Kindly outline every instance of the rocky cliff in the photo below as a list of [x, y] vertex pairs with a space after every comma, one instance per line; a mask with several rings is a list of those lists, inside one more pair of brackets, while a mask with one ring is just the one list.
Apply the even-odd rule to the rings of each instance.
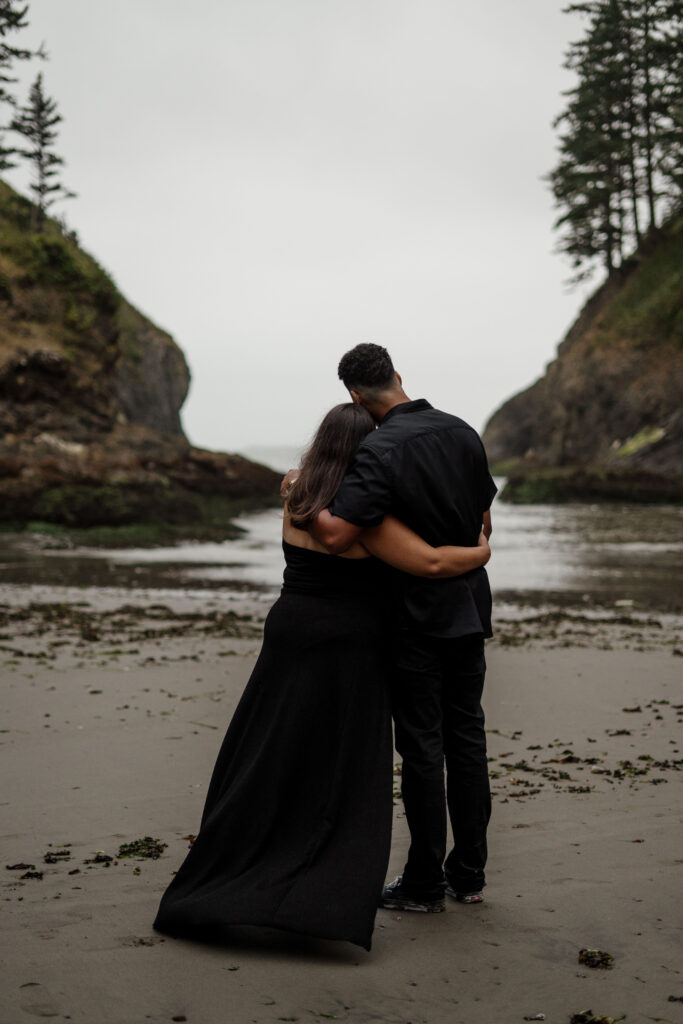
[[662, 501], [682, 499], [683, 493], [683, 217], [667, 227], [591, 297], [559, 347], [556, 359], [550, 363], [544, 376], [531, 387], [510, 399], [492, 416], [484, 431], [484, 441], [492, 464], [498, 464], [510, 478], [505, 495], [513, 500], [541, 500], [583, 498], [610, 498]]
[[180, 410], [189, 386], [189, 372], [183, 354], [171, 337], [144, 317], [122, 297], [107, 274], [53, 220], [38, 235], [30, 231], [30, 203], [0, 181], [0, 522], [25, 523], [30, 520], [84, 526], [146, 522], [221, 527], [230, 513], [246, 507], [268, 504], [277, 499], [278, 475], [240, 457], [198, 450], [189, 445], [181, 429]]

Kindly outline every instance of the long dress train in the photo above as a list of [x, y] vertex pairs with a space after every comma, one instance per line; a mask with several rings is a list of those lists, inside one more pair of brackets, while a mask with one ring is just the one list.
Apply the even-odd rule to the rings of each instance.
[[230, 925], [268, 926], [325, 938], [348, 940], [370, 950], [374, 919], [388, 864], [392, 813], [392, 746], [387, 677], [386, 631], [383, 620], [383, 567], [373, 559], [347, 559], [283, 544], [286, 563], [282, 593], [265, 619], [263, 648], [223, 741], [211, 779], [196, 841], [162, 897], [154, 928], [173, 935], [218, 940]]

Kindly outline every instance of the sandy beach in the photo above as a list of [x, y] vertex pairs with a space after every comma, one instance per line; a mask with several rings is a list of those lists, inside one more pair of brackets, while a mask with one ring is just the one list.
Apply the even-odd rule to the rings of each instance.
[[[111, 1024], [180, 1021], [202, 1024], [329, 1020], [409, 1024], [496, 1024], [537, 1018], [566, 1024], [579, 1011], [636, 1021], [683, 1022], [683, 966], [680, 907], [681, 839], [681, 643], [666, 621], [613, 614], [608, 622], [570, 612], [537, 616], [525, 624], [502, 620], [488, 651], [489, 669], [485, 703], [494, 798], [486, 903], [472, 908], [450, 903], [444, 915], [378, 912], [372, 950], [254, 930], [236, 931], [230, 945], [218, 947], [165, 938], [151, 929], [159, 898], [198, 827], [206, 787], [220, 741], [258, 652], [265, 605], [246, 598], [169, 606], [138, 590], [125, 600], [54, 591], [53, 600], [3, 604], [0, 646], [3, 679], [0, 751], [2, 766], [2, 951], [1, 1024], [39, 1017]], [[400, 872], [407, 845], [407, 828], [397, 799], [390, 874]], [[158, 859], [120, 857], [120, 846], [147, 836], [164, 845]], [[590, 968], [577, 960], [581, 948], [595, 948], [613, 955], [612, 969]]]

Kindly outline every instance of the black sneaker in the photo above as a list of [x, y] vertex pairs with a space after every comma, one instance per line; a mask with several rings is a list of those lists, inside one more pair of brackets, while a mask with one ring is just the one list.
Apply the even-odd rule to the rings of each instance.
[[445, 911], [445, 900], [441, 898], [423, 899], [405, 892], [403, 888], [403, 876], [398, 876], [394, 881], [384, 887], [380, 904], [382, 908], [428, 913], [439, 913]]

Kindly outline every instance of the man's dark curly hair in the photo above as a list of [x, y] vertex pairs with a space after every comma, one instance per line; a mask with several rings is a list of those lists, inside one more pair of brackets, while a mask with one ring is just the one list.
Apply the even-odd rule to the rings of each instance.
[[370, 343], [362, 343], [357, 345], [343, 356], [338, 367], [338, 375], [346, 387], [361, 392], [370, 390], [380, 391], [389, 387], [394, 383], [395, 372], [393, 364], [388, 352], [384, 347]]

